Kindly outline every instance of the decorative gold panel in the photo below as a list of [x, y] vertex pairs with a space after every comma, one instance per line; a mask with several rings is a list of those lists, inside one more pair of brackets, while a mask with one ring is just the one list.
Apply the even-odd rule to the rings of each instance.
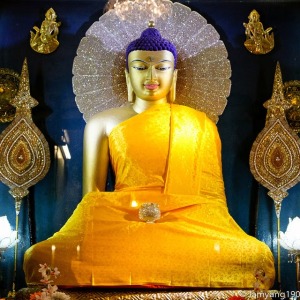
[[18, 201], [28, 194], [27, 188], [35, 184], [45, 176], [48, 171], [50, 164], [49, 146], [43, 135], [33, 122], [30, 109], [38, 104], [36, 100], [30, 96], [29, 79], [26, 59], [25, 59], [22, 70], [19, 89], [17, 95], [10, 102], [16, 109], [16, 114], [14, 119], [10, 125], [0, 134], [0, 180], [5, 184], [10, 187], [10, 194]]
[[284, 83], [284, 95], [287, 100], [291, 105], [291, 106], [286, 112], [286, 117], [288, 122], [290, 126], [295, 132], [299, 133], [300, 131], [300, 81], [296, 80], [292, 80], [294, 81], [289, 81]]
[[279, 217], [282, 201], [288, 194], [287, 190], [300, 181], [300, 142], [298, 136], [290, 127], [285, 116], [285, 112], [291, 105], [285, 98], [283, 92], [283, 85], [279, 63], [277, 63], [274, 82], [272, 98], [263, 104], [267, 109], [267, 115], [266, 124], [264, 128], [257, 137], [252, 147], [250, 155], [250, 168], [252, 173], [256, 180], [269, 190], [268, 195], [274, 200], [277, 217]]
[[16, 109], [10, 103], [10, 102], [15, 96], [18, 90], [19, 84], [19, 80], [20, 75], [16, 72], [12, 70], [5, 68], [1, 68], [0, 71], [0, 122], [8, 122], [12, 121], [15, 115], [15, 113]]

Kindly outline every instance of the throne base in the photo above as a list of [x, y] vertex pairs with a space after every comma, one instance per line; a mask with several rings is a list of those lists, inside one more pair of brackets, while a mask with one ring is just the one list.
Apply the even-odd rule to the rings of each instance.
[[[57, 290], [70, 296], [70, 300], [226, 300], [230, 299], [234, 300], [271, 299], [278, 294], [278, 291], [269, 291], [256, 293], [252, 290], [228, 290], [216, 289], [212, 290], [196, 289], [151, 289], [149, 288], [145, 289], [127, 288], [123, 289], [115, 288], [106, 289], [100, 288], [60, 288]], [[42, 287], [27, 287], [19, 290], [16, 294], [15, 300], [29, 300], [32, 293], [41, 291]]]

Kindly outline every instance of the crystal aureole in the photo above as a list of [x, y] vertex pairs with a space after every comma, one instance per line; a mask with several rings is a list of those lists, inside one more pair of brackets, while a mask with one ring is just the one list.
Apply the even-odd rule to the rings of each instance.
[[[204, 17], [183, 4], [169, 2], [170, 9], [169, 13], [155, 20], [155, 27], [161, 32], [162, 36], [175, 44], [178, 54], [178, 60], [177, 65], [178, 73], [176, 99], [176, 103], [186, 105], [205, 112], [214, 122], [218, 122], [218, 117], [223, 113], [231, 87], [231, 68], [226, 48], [218, 33], [212, 25], [208, 24]], [[127, 104], [127, 90], [125, 76], [125, 50], [129, 42], [138, 38], [143, 30], [147, 28], [151, 16], [142, 18], [136, 18], [136, 14], [132, 12], [126, 15], [126, 19], [123, 20], [119, 18], [115, 9], [111, 9], [103, 15], [88, 30], [79, 45], [73, 65], [73, 89], [76, 96], [75, 100], [86, 121], [95, 113]]]

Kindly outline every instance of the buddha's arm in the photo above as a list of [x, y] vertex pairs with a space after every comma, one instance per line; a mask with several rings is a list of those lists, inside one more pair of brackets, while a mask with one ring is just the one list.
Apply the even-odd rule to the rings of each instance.
[[105, 121], [98, 118], [92, 118], [86, 125], [84, 133], [83, 150], [83, 195], [89, 192], [94, 191], [105, 191], [109, 160], [108, 140]]
[[109, 152], [108, 137], [112, 129], [121, 122], [137, 114], [131, 107], [131, 105], [127, 106], [121, 107], [101, 112], [92, 117], [86, 125], [84, 133], [83, 152], [83, 195], [92, 191], [105, 191], [109, 161]]

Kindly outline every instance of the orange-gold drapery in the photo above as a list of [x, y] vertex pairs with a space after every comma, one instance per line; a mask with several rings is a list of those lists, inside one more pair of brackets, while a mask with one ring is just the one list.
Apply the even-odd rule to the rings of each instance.
[[[116, 175], [116, 192], [93, 192], [85, 196], [63, 228], [47, 240], [31, 247], [25, 254], [24, 269], [28, 283], [38, 283], [40, 276], [37, 271], [39, 262], [50, 262], [51, 254], [51, 244], [56, 246], [54, 265], [58, 267], [62, 274], [57, 280], [56, 284], [74, 286], [132, 286], [147, 285], [184, 286], [223, 288], [253, 288], [255, 269], [262, 268], [270, 279], [265, 288], [271, 287], [274, 279], [273, 255], [265, 244], [246, 234], [235, 222], [229, 214], [227, 209], [222, 176], [221, 153], [221, 146], [216, 126], [202, 113], [183, 106], [166, 104], [157, 106], [122, 123], [114, 128], [109, 138], [111, 159]], [[159, 203], [161, 211], [161, 218], [153, 224], [141, 222], [138, 217], [138, 208], [141, 203], [149, 201]]]

